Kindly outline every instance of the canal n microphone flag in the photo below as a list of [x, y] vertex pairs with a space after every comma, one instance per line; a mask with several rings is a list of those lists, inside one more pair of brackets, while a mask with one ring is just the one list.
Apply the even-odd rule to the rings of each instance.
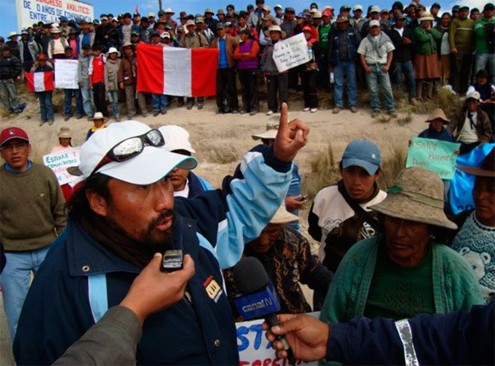
[[191, 49], [175, 47], [163, 47], [140, 43], [137, 47], [137, 91], [178, 96], [203, 97], [216, 95], [216, 72], [218, 64], [218, 49], [207, 49], [201, 48]]
[[27, 81], [28, 91], [32, 92], [36, 92], [51, 91], [54, 89], [54, 75], [53, 71], [44, 71], [46, 72], [25, 73], [25, 77]]

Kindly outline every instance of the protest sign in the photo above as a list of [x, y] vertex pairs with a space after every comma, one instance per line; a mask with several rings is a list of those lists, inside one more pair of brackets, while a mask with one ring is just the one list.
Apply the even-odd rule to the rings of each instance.
[[302, 33], [299, 34], [278, 42], [274, 45], [273, 58], [279, 72], [283, 72], [290, 69], [310, 61], [310, 57], [308, 51], [307, 41]]
[[24, 29], [32, 26], [33, 23], [41, 21], [44, 23], [48, 23], [59, 22], [59, 17], [65, 16], [69, 20], [74, 20], [83, 19], [89, 22], [94, 20], [93, 5], [80, 1], [74, 0], [16, 0], [16, 12], [18, 29]]
[[455, 162], [458, 155], [454, 153], [460, 148], [460, 143], [454, 143], [437, 140], [423, 138], [413, 137], [408, 152], [406, 164], [406, 168], [413, 167], [419, 167], [429, 170], [438, 174], [441, 179], [449, 180], [454, 177], [455, 169]]
[[79, 89], [77, 72], [78, 66], [78, 60], [62, 59], [56, 59], [55, 62], [55, 87], [62, 89]]
[[57, 178], [59, 184], [62, 185], [74, 181], [77, 177], [69, 174], [67, 171], [67, 168], [79, 165], [79, 148], [70, 148], [56, 153], [48, 154], [43, 156], [43, 161], [44, 165], [50, 168], [55, 174]]
[[[236, 323], [237, 333], [237, 341], [240, 361], [239, 366], [287, 366], [289, 361], [276, 358], [274, 349], [271, 346], [265, 336], [265, 332], [262, 328], [263, 320], [255, 320], [251, 321]], [[297, 365], [317, 365], [317, 362], [310, 363], [298, 362]], [[308, 315], [318, 318], [319, 316], [319, 312], [308, 313]]]

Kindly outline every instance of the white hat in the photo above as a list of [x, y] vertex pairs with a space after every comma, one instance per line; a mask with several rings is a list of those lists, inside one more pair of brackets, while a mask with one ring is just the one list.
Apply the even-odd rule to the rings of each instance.
[[99, 120], [103, 119], [104, 120], [105, 118], [102, 113], [103, 112], [97, 112], [95, 113], [94, 113], [93, 117], [93, 121], [95, 120]]
[[371, 7], [370, 12], [371, 13], [376, 12], [380, 13], [381, 12], [381, 8], [378, 6], [375, 5]]
[[270, 12], [271, 11], [271, 7], [268, 5], [264, 5], [263, 8], [264, 11]]
[[171, 37], [169, 32], [164, 32], [159, 36], [162, 38], [168, 38], [170, 39]]
[[311, 13], [313, 14], [312, 18], [313, 16], [313, 19], [318, 19], [322, 18], [322, 13], [319, 11], [317, 10]]
[[479, 92], [477, 91], [472, 91], [466, 94], [466, 102], [469, 98], [470, 99], [480, 100], [481, 97]]
[[377, 26], [378, 27], [380, 27], [380, 22], [377, 20], [371, 20], [369, 23], [369, 28]]
[[273, 7], [274, 9], [278, 8], [283, 9], [282, 5], [278, 4], [277, 4]]
[[13, 31], [11, 33], [10, 31], [8, 38], [10, 38], [14, 36], [18, 36], [19, 34], [17, 32]]
[[149, 12], [147, 16], [149, 17], [147, 18], [152, 17], [156, 17], [154, 12]]
[[277, 122], [276, 124], [272, 123], [268, 123], [266, 126], [266, 131], [262, 133], [255, 134], [251, 135], [254, 140], [265, 139], [275, 139], [278, 131], [279, 124]]
[[363, 6], [358, 4], [353, 7], [353, 11], [360, 10], [362, 11], [363, 10]]
[[167, 125], [159, 128], [159, 130], [162, 134], [164, 138], [165, 142], [164, 149], [171, 152], [179, 150], [183, 150], [187, 151], [191, 153], [195, 153], [195, 151], [192, 147], [189, 140], [190, 135], [187, 130], [179, 126], [175, 125]]
[[286, 224], [300, 220], [299, 219], [299, 217], [287, 211], [287, 210], [283, 201], [282, 204], [277, 211], [270, 221], [270, 224]]
[[187, 20], [186, 25], [185, 23], [186, 28], [191, 25], [195, 25], [194, 26], [196, 25], [194, 20], [190, 19], [191, 20]]
[[165, 14], [169, 13], [173, 15], [174, 14], [176, 13], [170, 8], [166, 8], [164, 11]]
[[117, 57], [120, 57], [120, 52], [114, 47], [110, 47], [107, 53], [107, 58], [108, 56], [109, 55], [113, 53], [115, 53], [119, 56]]
[[421, 17], [420, 19], [419, 17], [419, 22], [430, 20], [430, 21], [434, 20], [434, 17], [432, 16], [430, 12], [423, 12], [423, 13]]
[[[97, 172], [128, 183], [139, 185], [153, 184], [164, 177], [172, 170], [176, 167], [190, 170], [197, 166], [197, 162], [194, 158], [169, 152], [160, 147], [150, 146], [145, 146], [142, 152], [131, 159], [120, 162], [113, 161], [102, 166]], [[80, 150], [80, 162], [79, 169], [83, 179], [88, 178], [94, 170], [111, 149], [121, 142], [130, 138], [144, 135], [152, 129], [145, 124], [134, 120], [130, 120], [118, 123], [114, 123], [105, 129], [97, 130], [82, 146]]]

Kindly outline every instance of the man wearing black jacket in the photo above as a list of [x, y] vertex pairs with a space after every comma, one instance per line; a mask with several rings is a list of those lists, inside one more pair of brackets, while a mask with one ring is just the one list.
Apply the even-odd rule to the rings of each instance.
[[21, 62], [19, 58], [11, 54], [11, 49], [6, 46], [2, 50], [0, 61], [0, 93], [3, 106], [5, 110], [11, 113], [19, 114], [21, 111], [19, 108], [16, 81], [20, 77], [22, 68], [21, 67]]

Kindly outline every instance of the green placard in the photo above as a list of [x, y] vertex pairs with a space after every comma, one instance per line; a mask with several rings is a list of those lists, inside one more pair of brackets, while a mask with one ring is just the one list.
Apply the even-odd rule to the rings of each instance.
[[456, 152], [459, 150], [460, 144], [425, 138], [413, 137], [408, 151], [406, 167], [420, 167], [437, 173], [441, 179], [449, 180], [454, 177], [455, 169], [455, 164], [457, 157]]

